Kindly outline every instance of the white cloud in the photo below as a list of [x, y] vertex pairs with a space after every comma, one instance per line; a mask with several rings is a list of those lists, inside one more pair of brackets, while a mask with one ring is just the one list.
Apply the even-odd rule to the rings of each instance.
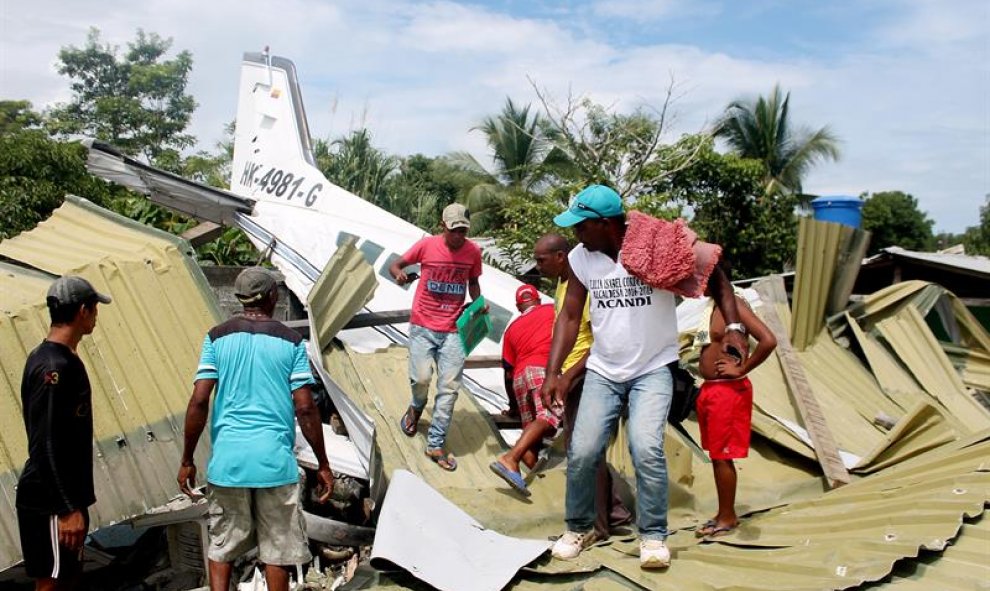
[[637, 22], [650, 22], [662, 20], [675, 16], [697, 15], [710, 16], [720, 12], [719, 6], [714, 3], [703, 0], [596, 0], [592, 6], [592, 13], [598, 17], [622, 19]]
[[[536, 101], [529, 78], [561, 100], [570, 92], [627, 110], [644, 104], [658, 106], [672, 75], [681, 93], [674, 132], [695, 132], [715, 119], [731, 99], [768, 92], [776, 82], [792, 92], [792, 113], [798, 121], [814, 127], [829, 124], [843, 140], [844, 160], [814, 169], [805, 189], [824, 194], [898, 189], [913, 193], [943, 228], [958, 231], [975, 221], [984, 193], [990, 192], [990, 79], [987, 50], [986, 9], [974, 4], [965, 11], [919, 0], [905, 10], [890, 8], [895, 17], [878, 32], [862, 30], [855, 54], [840, 49], [826, 57], [811, 54], [759, 59], [708, 50], [702, 45], [680, 45], [588, 35], [583, 23], [515, 17], [490, 9], [447, 2], [422, 3], [295, 0], [289, 2], [153, 0], [142, 4], [140, 12], [123, 0], [101, 0], [83, 4], [39, 0], [13, 8], [9, 0], [0, 0], [0, 93], [3, 98], [29, 98], [39, 107], [68, 97], [68, 84], [52, 68], [59, 46], [83, 44], [89, 25], [99, 26], [108, 42], [126, 44], [138, 27], [174, 38], [174, 49], [190, 49], [195, 61], [189, 89], [200, 104], [190, 129], [208, 148], [234, 115], [239, 61], [243, 51], [257, 51], [266, 45], [296, 63], [314, 136], [333, 138], [365, 123], [378, 144], [390, 152], [436, 154], [462, 148], [484, 157], [484, 140], [470, 128], [500, 109], [507, 95], [521, 103]], [[656, 18], [665, 18], [684, 7], [660, 1]]]

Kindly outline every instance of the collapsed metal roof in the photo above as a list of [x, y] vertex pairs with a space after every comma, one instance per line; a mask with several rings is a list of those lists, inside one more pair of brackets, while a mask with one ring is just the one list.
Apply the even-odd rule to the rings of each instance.
[[[753, 425], [756, 434], [749, 459], [739, 461], [740, 479], [736, 506], [748, 517], [740, 529], [715, 544], [700, 544], [690, 529], [710, 516], [717, 503], [708, 463], [691, 442], [669, 429], [666, 443], [670, 481], [670, 526], [677, 531], [668, 541], [675, 552], [674, 566], [662, 573], [643, 572], [637, 563], [635, 536], [618, 536], [567, 564], [544, 557], [522, 570], [508, 588], [844, 589], [887, 578], [895, 567], [922, 555], [931, 566], [924, 570], [933, 581], [961, 581], [964, 589], [990, 579], [990, 567], [959, 552], [951, 563], [958, 573], [939, 568], [938, 554], [953, 541], [966, 546], [980, 545], [982, 528], [960, 527], [965, 518], [976, 524], [990, 495], [990, 473], [985, 459], [990, 448], [990, 413], [975, 400], [971, 384], [982, 379], [988, 335], [963, 306], [939, 287], [926, 284], [900, 285], [862, 301], [824, 322], [830, 295], [843, 269], [825, 274], [810, 249], [831, 249], [831, 265], [866, 245], [847, 236], [844, 243], [828, 225], [804, 223], [806, 252], [802, 293], [820, 303], [792, 311], [785, 298], [767, 301], [786, 326], [803, 327], [805, 348], [794, 353], [854, 482], [827, 493], [816, 453], [779, 360], [772, 358], [751, 375], [756, 392]], [[486, 468], [505, 448], [489, 419], [467, 396], [458, 399], [447, 444], [460, 461], [457, 472], [442, 472], [423, 456], [421, 438], [409, 439], [396, 425], [408, 402], [405, 349], [395, 348], [364, 355], [337, 346], [323, 356], [328, 373], [375, 420], [377, 441], [387, 475], [407, 468], [485, 527], [507, 535], [536, 539], [560, 533], [563, 526], [564, 471], [559, 464], [531, 483], [532, 497], [523, 502]], [[453, 589], [441, 557], [432, 562], [414, 551], [443, 535], [462, 535], [426, 519], [414, 528], [378, 530], [384, 545], [411, 562], [403, 563], [417, 577]], [[923, 318], [940, 305], [958, 326], [956, 344], [939, 343]], [[609, 450], [609, 462], [628, 483], [634, 476], [623, 431]], [[363, 584], [406, 588], [408, 575], [397, 573], [365, 578]], [[975, 366], [968, 371], [950, 363], [961, 358]], [[698, 440], [697, 424], [687, 421], [687, 431]], [[839, 280], [848, 291], [851, 277]], [[405, 543], [409, 554], [394, 550]], [[693, 327], [681, 335], [689, 341]], [[429, 408], [421, 424], [428, 424]]]
[[[93, 390], [95, 483], [98, 502], [90, 511], [94, 529], [137, 515], [177, 495], [174, 473], [182, 452], [182, 425], [200, 345], [205, 332], [221, 318], [213, 296], [185, 241], [114, 214], [78, 198], [68, 196], [64, 205], [33, 230], [0, 243], [0, 255], [16, 263], [0, 266], [0, 290], [3, 294], [0, 318], [0, 401], [4, 410], [0, 417], [0, 570], [21, 559], [14, 503], [16, 483], [27, 453], [20, 398], [21, 373], [28, 353], [44, 339], [50, 322], [44, 300], [48, 285], [57, 276], [70, 273], [86, 277], [97, 289], [114, 297], [113, 304], [102, 307], [96, 331], [80, 343], [79, 353], [87, 367]], [[209, 446], [201, 446], [197, 458], [202, 463]]]

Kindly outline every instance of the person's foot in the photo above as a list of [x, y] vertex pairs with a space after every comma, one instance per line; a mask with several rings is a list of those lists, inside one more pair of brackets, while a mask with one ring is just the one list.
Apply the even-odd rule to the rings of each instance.
[[717, 519], [710, 519], [698, 528], [695, 533], [696, 537], [716, 537], [730, 533], [738, 527], [739, 523], [738, 519], [721, 521]]
[[588, 547], [598, 540], [598, 535], [593, 531], [582, 533], [570, 531], [566, 531], [554, 544], [551, 550], [551, 555], [555, 558], [563, 560], [571, 560], [578, 557], [582, 550]]
[[513, 489], [524, 497], [529, 497], [531, 493], [528, 488], [525, 481], [519, 472], [510, 470], [507, 466], [498, 459], [489, 465], [491, 471], [502, 479]]
[[670, 552], [663, 540], [655, 539], [642, 539], [640, 542], [640, 567], [646, 569], [664, 568], [669, 567], [671, 557]]
[[518, 461], [514, 461], [508, 454], [503, 454], [497, 458], [496, 462], [497, 461], [510, 471], [518, 473], [520, 472], [520, 465]]

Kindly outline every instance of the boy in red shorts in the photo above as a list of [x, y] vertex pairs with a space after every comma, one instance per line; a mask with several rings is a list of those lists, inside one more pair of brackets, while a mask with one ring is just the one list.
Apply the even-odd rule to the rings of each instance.
[[[737, 476], [733, 460], [747, 457], [750, 444], [752, 400], [752, 386], [746, 375], [761, 364], [776, 348], [776, 340], [773, 334], [737, 294], [737, 304], [741, 322], [726, 325], [720, 312], [711, 302], [700, 324], [701, 328], [695, 339], [695, 345], [701, 347], [699, 366], [701, 375], [704, 379], [697, 402], [697, 412], [703, 448], [707, 450], [712, 461], [718, 500], [718, 514], [695, 531], [699, 537], [712, 537], [726, 534], [738, 526], [738, 518], [734, 510]], [[723, 340], [729, 331], [739, 331], [756, 339], [756, 349], [742, 362], [741, 357], [723, 352]], [[706, 324], [704, 317], [711, 318]]]

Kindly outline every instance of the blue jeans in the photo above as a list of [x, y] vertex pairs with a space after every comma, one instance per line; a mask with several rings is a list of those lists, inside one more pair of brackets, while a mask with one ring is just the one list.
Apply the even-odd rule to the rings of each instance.
[[663, 446], [665, 426], [672, 396], [672, 377], [666, 366], [625, 382], [614, 382], [590, 370], [586, 374], [585, 383], [568, 450], [566, 500], [566, 520], [568, 530], [583, 533], [592, 530], [595, 518], [595, 475], [611, 435], [616, 427], [624, 406], [628, 405], [628, 439], [636, 476], [637, 494], [637, 527], [642, 538], [663, 540], [667, 538], [668, 488], [667, 469]]
[[409, 373], [412, 396], [411, 406], [420, 411], [424, 409], [428, 401], [428, 391], [435, 362], [438, 372], [437, 391], [432, 419], [427, 438], [427, 448], [443, 448], [461, 383], [465, 357], [464, 350], [457, 333], [438, 332], [412, 323], [409, 335]]

